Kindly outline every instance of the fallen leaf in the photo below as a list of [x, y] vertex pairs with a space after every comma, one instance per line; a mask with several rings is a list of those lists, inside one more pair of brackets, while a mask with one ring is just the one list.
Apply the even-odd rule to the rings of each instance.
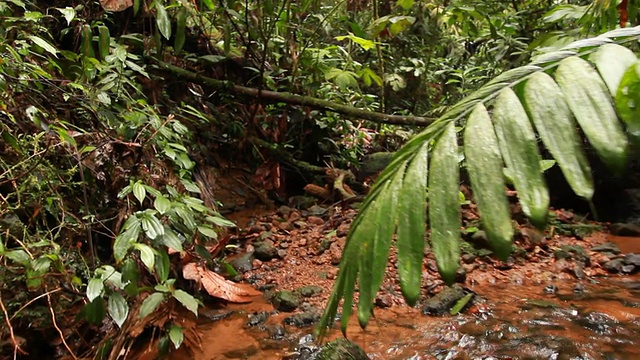
[[103, 8], [104, 9], [108, 11], [118, 12], [123, 11], [132, 6], [133, 4], [133, 0], [100, 0], [100, 3]]
[[183, 274], [184, 278], [196, 281], [203, 286], [209, 295], [229, 301], [239, 303], [244, 303], [253, 301], [248, 297], [261, 295], [261, 293], [253, 288], [249, 285], [235, 283], [227, 280], [218, 274], [194, 263], [188, 263], [183, 268]]

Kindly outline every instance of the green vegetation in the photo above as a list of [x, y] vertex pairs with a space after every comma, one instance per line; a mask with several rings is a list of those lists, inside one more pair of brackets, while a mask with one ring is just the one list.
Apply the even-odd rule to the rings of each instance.
[[[578, 196], [590, 200], [594, 186], [573, 117], [597, 154], [615, 172], [622, 172], [628, 152], [627, 141], [637, 143], [638, 64], [634, 51], [640, 29], [626, 26], [637, 24], [638, 1], [551, 2], [528, 0], [505, 2], [463, 1], [331, 2], [275, 0], [252, 1], [101, 0], [97, 2], [0, 0], [0, 293], [1, 349], [34, 356], [48, 349], [23, 348], [17, 336], [58, 338], [70, 355], [115, 359], [140, 337], [157, 339], [162, 352], [193, 340], [177, 319], [196, 312], [207, 296], [195, 290], [200, 284], [213, 297], [240, 302], [253, 291], [224, 279], [212, 270], [229, 267], [221, 258], [226, 244], [224, 230], [235, 225], [222, 216], [219, 194], [214, 193], [215, 168], [236, 164], [252, 173], [261, 198], [281, 198], [302, 188], [291, 184], [324, 175], [326, 163], [342, 169], [356, 164], [366, 152], [397, 151], [389, 166], [380, 174], [351, 230], [335, 291], [320, 328], [330, 325], [342, 297], [345, 322], [350, 312], [356, 280], [360, 284], [359, 320], [366, 326], [395, 233], [403, 294], [411, 304], [418, 298], [427, 214], [424, 210], [428, 186], [431, 238], [441, 274], [450, 283], [457, 268], [460, 194], [459, 169], [463, 165], [469, 174], [488, 238], [499, 256], [508, 256], [512, 230], [504, 196], [505, 173], [518, 191], [524, 211], [538, 227], [544, 225], [549, 200], [543, 179], [544, 161], [538, 151], [538, 138], [546, 146]], [[215, 291], [222, 285], [234, 291]]]

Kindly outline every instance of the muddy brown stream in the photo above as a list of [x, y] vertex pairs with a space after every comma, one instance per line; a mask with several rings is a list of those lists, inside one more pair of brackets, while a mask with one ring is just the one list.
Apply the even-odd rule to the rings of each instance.
[[[375, 310], [375, 318], [363, 332], [354, 319], [348, 328], [348, 337], [362, 347], [372, 359], [640, 359], [640, 276], [628, 276], [586, 280], [582, 282], [551, 283], [545, 286], [528, 284], [486, 285], [471, 287], [481, 300], [463, 315], [436, 317], [422, 315], [419, 310], [406, 307], [395, 307]], [[297, 345], [312, 331], [312, 327], [298, 328], [290, 326], [285, 328], [284, 340], [273, 340], [273, 334], [269, 334], [269, 327], [281, 323], [284, 313], [272, 315], [261, 325], [251, 327], [246, 324], [250, 315], [263, 311], [273, 312], [273, 308], [265, 300], [257, 299], [253, 303], [209, 310], [212, 314], [230, 312], [229, 317], [200, 325], [199, 329], [202, 340], [202, 349], [193, 355], [174, 353], [174, 359], [190, 358], [206, 360], [229, 359], [305, 359], [296, 353]], [[339, 331], [333, 330], [328, 338], [342, 336]]]

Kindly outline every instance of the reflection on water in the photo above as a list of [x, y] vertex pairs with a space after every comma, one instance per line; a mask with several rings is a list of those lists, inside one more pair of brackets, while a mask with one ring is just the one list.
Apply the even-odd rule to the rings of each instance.
[[[431, 317], [421, 315], [419, 310], [400, 307], [375, 310], [375, 317], [365, 331], [360, 330], [354, 318], [348, 329], [349, 338], [361, 346], [374, 359], [640, 359], [640, 311], [639, 282], [637, 276], [586, 281], [583, 287], [576, 287], [574, 283], [555, 283], [558, 289], [556, 294], [545, 294], [543, 286], [513, 285], [501, 287], [477, 286], [471, 289], [482, 296], [465, 314], [452, 317]], [[195, 359], [301, 359], [305, 356], [296, 357], [293, 348], [304, 335], [312, 332], [311, 328], [284, 327], [284, 340], [271, 339], [273, 326], [279, 326], [286, 314], [271, 315], [262, 326], [246, 327], [247, 314], [273, 310], [267, 302], [255, 302], [251, 304], [228, 306], [224, 311], [234, 310], [233, 316], [201, 326], [203, 350], [195, 355]], [[341, 336], [339, 331], [333, 330], [329, 339]], [[185, 355], [177, 353], [175, 359]]]

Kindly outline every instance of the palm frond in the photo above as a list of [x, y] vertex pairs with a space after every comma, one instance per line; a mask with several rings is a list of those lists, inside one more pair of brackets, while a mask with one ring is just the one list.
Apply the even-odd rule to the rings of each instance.
[[[530, 64], [503, 73], [457, 104], [397, 152], [392, 161], [380, 175], [351, 226], [334, 290], [316, 331], [320, 336], [333, 321], [340, 301], [344, 299], [341, 327], [344, 333], [351, 313], [356, 282], [359, 286], [358, 318], [361, 326], [366, 325], [373, 311], [373, 302], [383, 278], [393, 237], [398, 251], [398, 272], [403, 295], [409, 304], [414, 304], [419, 296], [428, 196], [432, 246], [441, 275], [448, 284], [453, 283], [459, 263], [459, 238], [460, 220], [458, 147], [455, 124], [465, 127], [462, 142], [467, 169], [484, 228], [496, 255], [503, 259], [509, 256], [513, 231], [505, 190], [504, 166], [513, 176], [513, 182], [525, 214], [538, 226], [544, 225], [549, 205], [548, 190], [543, 178], [537, 142], [538, 137], [554, 158], [576, 194], [590, 202], [594, 192], [591, 171], [579, 137], [578, 125], [596, 153], [613, 172], [619, 173], [624, 169], [628, 151], [628, 135], [635, 142], [640, 142], [640, 66], [634, 53], [619, 44], [639, 40], [640, 27], [612, 31], [591, 39], [580, 40], [556, 52], [540, 56]], [[619, 121], [618, 117], [624, 121], [627, 133]]]

